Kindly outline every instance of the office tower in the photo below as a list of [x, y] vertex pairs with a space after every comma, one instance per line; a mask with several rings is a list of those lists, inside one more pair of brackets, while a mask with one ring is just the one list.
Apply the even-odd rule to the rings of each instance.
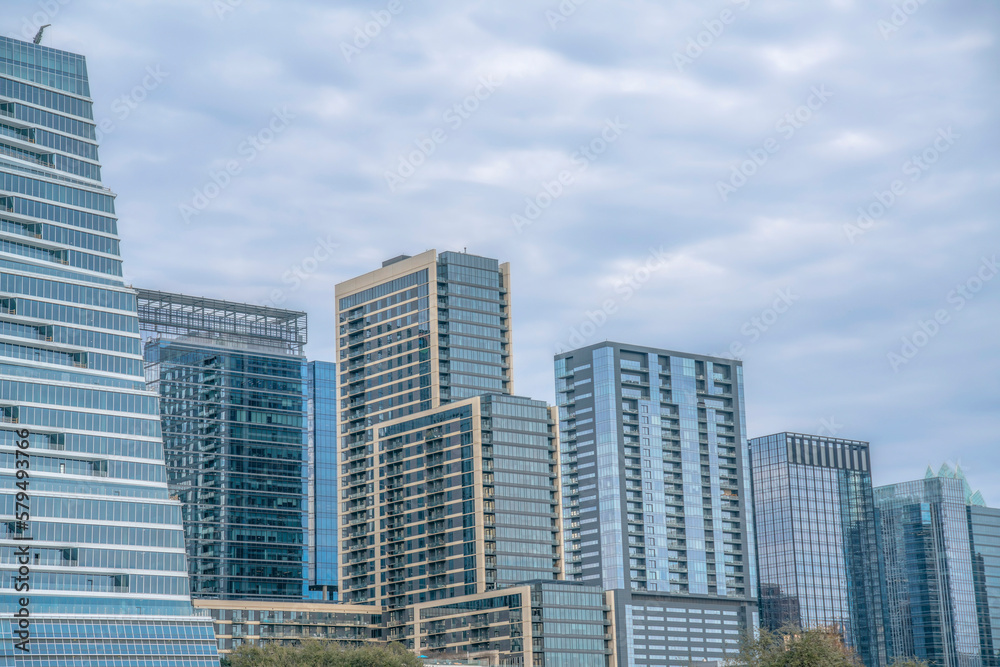
[[308, 590], [308, 450], [306, 420], [306, 362], [302, 352], [306, 339], [306, 313], [140, 289], [138, 293], [139, 322], [144, 336], [147, 383], [159, 394], [164, 443], [170, 488], [182, 504], [192, 594], [195, 598], [301, 600]]
[[978, 627], [981, 654], [984, 667], [996, 667], [1000, 662], [1000, 509], [987, 507], [980, 491], [973, 491], [960, 467], [952, 468], [944, 463], [936, 473], [929, 466], [924, 478], [940, 477], [956, 479], [961, 483], [967, 511]]
[[719, 660], [737, 653], [741, 632], [757, 626], [756, 572], [748, 454], [746, 445], [741, 362], [618, 343], [605, 342], [555, 356], [555, 370], [561, 446], [564, 536], [568, 578], [613, 590], [619, 665], [686, 665], [692, 660]]
[[309, 562], [311, 566], [309, 586], [311, 599], [337, 600], [338, 570], [337, 566], [338, 530], [337, 517], [338, 497], [337, 432], [336, 427], [338, 409], [336, 398], [337, 364], [328, 362], [314, 361], [308, 363], [307, 389], [308, 393], [309, 509]]
[[219, 664], [209, 620], [194, 616], [189, 596], [180, 505], [168, 493], [156, 395], [146, 389], [143, 374], [135, 292], [123, 283], [113, 194], [101, 185], [95, 126], [84, 57], [0, 36], [0, 269], [0, 494], [5, 518], [0, 526], [0, 664], [9, 665], [213, 665]]
[[749, 440], [753, 475], [753, 498], [759, 568], [761, 625], [774, 631], [789, 623], [802, 628], [820, 627], [837, 629], [848, 646], [853, 647], [866, 667], [879, 667], [887, 664], [884, 636], [882, 598], [877, 532], [868, 443], [814, 435], [782, 433]]
[[1000, 663], [1000, 509], [974, 505], [968, 505], [968, 512], [974, 580], [976, 595], [977, 618], [980, 640], [980, 650], [984, 667], [997, 667]]
[[982, 664], [966, 502], [962, 481], [954, 478], [937, 477], [879, 487], [874, 490], [885, 570], [886, 596], [885, 604], [887, 651], [890, 657], [916, 657], [941, 667], [978, 667]]
[[384, 262], [382, 268], [337, 285], [336, 290], [341, 371], [340, 383], [342, 444], [371, 443], [373, 425], [483, 393], [512, 393], [510, 375], [511, 358], [509, 328], [509, 266], [496, 260], [455, 252], [437, 253], [431, 250], [414, 257], [402, 256]]

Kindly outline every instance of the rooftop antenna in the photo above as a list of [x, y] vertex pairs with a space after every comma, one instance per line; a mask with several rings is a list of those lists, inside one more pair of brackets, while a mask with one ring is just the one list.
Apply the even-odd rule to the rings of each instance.
[[46, 28], [51, 26], [51, 24], [46, 24], [41, 26], [35, 36], [32, 42], [36, 45], [39, 45], [41, 42], [44, 30]]

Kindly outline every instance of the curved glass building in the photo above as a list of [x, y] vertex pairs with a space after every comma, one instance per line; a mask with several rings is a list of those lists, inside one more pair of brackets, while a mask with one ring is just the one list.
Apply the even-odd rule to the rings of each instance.
[[180, 503], [168, 493], [157, 398], [145, 385], [135, 292], [123, 283], [113, 192], [102, 186], [94, 120], [84, 57], [0, 36], [0, 418], [0, 666], [218, 665], [211, 620], [195, 616], [190, 601]]

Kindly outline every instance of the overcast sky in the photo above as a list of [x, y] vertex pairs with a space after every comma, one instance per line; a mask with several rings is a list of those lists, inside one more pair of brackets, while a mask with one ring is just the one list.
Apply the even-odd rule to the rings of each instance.
[[137, 286], [306, 310], [310, 319], [309, 358], [334, 360], [333, 285], [399, 254], [466, 249], [512, 263], [516, 392], [552, 401], [552, 353], [605, 339], [743, 359], [749, 435], [791, 430], [871, 441], [876, 485], [920, 477], [928, 464], [959, 461], [993, 506], [1000, 505], [1000, 353], [1000, 268], [998, 136], [1000, 128], [1000, 6], [988, 0], [689, 1], [575, 0], [309, 2], [304, 0], [5, 0], [0, 31], [29, 39], [39, 23], [51, 23], [43, 43], [87, 55], [96, 117], [102, 124], [103, 181], [116, 192], [127, 279]]

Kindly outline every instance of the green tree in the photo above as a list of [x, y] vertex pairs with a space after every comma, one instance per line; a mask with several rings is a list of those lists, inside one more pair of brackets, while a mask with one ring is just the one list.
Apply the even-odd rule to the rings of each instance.
[[845, 646], [837, 633], [825, 628], [801, 629], [797, 627], [788, 626], [773, 632], [761, 630], [758, 637], [746, 637], [742, 645], [739, 658], [736, 662], [747, 667], [859, 667], [861, 663], [851, 649]]
[[906, 658], [894, 658], [891, 664], [891, 667], [929, 667], [927, 662], [914, 657], [908, 657]]
[[306, 640], [294, 646], [282, 645], [271, 643], [261, 647], [244, 644], [237, 648], [224, 663], [232, 667], [422, 667], [422, 662], [399, 644], [374, 644], [355, 648], [333, 643], [316, 640]]

